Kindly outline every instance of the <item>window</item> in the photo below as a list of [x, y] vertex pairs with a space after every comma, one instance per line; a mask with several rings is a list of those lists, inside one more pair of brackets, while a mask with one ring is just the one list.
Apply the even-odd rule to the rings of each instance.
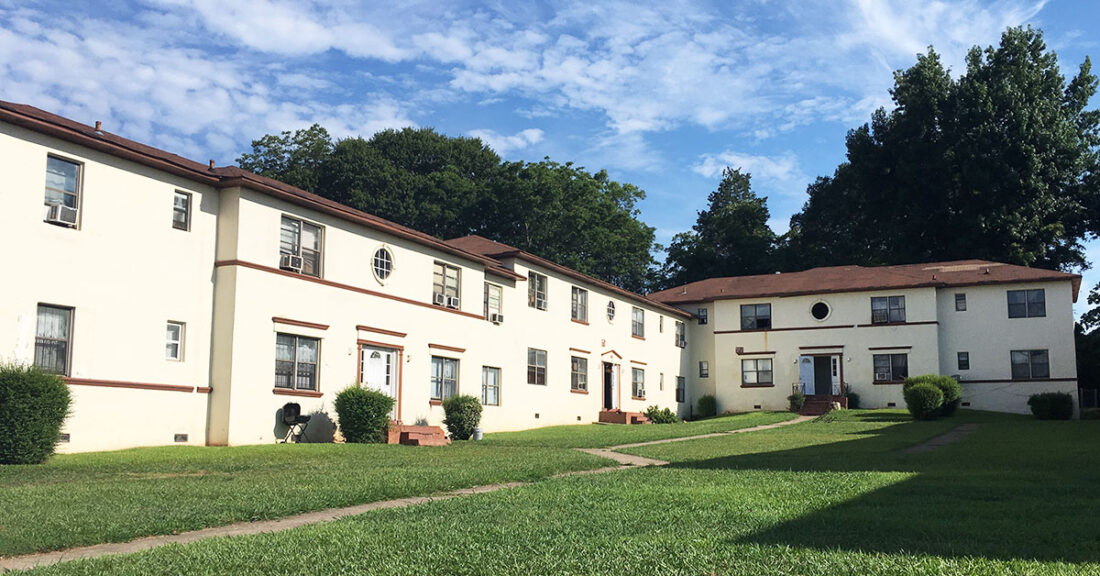
[[573, 356], [571, 359], [571, 389], [579, 391], [587, 391], [587, 358]]
[[957, 362], [958, 370], [969, 370], [970, 366], [969, 353], [967, 352], [957, 352]]
[[709, 378], [709, 365], [708, 361], [699, 361], [699, 378]]
[[681, 403], [685, 402], [686, 388], [686, 381], [685, 377], [679, 376], [676, 379], [676, 402]]
[[824, 302], [816, 302], [811, 308], [811, 316], [817, 320], [824, 320], [830, 315], [830, 308], [828, 304]]
[[967, 302], [965, 293], [954, 293], [955, 305], [955, 311], [967, 311]]
[[432, 365], [431, 380], [431, 400], [442, 401], [448, 399], [456, 395], [458, 390], [458, 360], [455, 359], [433, 356], [431, 360]]
[[741, 313], [741, 326], [742, 330], [770, 329], [772, 327], [771, 318], [771, 308], [770, 304], [750, 304], [748, 305], [741, 305], [740, 309]]
[[872, 324], [903, 323], [906, 321], [905, 305], [905, 296], [891, 296], [887, 297], [871, 297], [872, 320]]
[[587, 323], [588, 319], [587, 306], [587, 301], [588, 291], [577, 287], [572, 287], [571, 314], [571, 318], [576, 321]]
[[484, 311], [486, 319], [500, 322], [502, 318], [502, 289], [500, 286], [488, 283], [485, 283], [484, 296]]
[[190, 231], [191, 202], [192, 196], [190, 193], [176, 191], [174, 195], [173, 205], [172, 228], [187, 231]]
[[34, 365], [46, 371], [65, 376], [69, 375], [69, 365], [71, 349], [71, 328], [73, 313], [73, 308], [68, 308], [39, 304], [37, 310], [37, 321]]
[[458, 267], [435, 261], [433, 276], [433, 304], [450, 308], [459, 308], [460, 302], [460, 271]]
[[317, 369], [319, 356], [320, 340], [288, 334], [278, 333], [276, 344], [276, 361], [275, 388], [310, 390], [316, 391], [317, 387]]
[[663, 333], [664, 318], [663, 316], [659, 316], [659, 333]]
[[904, 380], [908, 377], [908, 373], [907, 354], [873, 354], [874, 376], [874, 382], [896, 382]]
[[1012, 379], [1042, 379], [1049, 378], [1050, 374], [1049, 369], [1049, 356], [1047, 350], [1013, 350], [1011, 353], [1011, 363]]
[[183, 352], [185, 328], [185, 324], [181, 322], [168, 321], [166, 325], [166, 360], [182, 361], [183, 357]]
[[645, 322], [644, 309], [637, 307], [633, 307], [632, 312], [632, 336], [640, 338], [644, 338], [645, 334]]
[[393, 257], [389, 250], [385, 248], [379, 248], [374, 253], [372, 260], [372, 267], [375, 275], [380, 281], [384, 281], [391, 275], [393, 268]]
[[645, 376], [644, 369], [636, 368], [632, 368], [632, 398], [644, 399], [645, 395]]
[[541, 310], [547, 310], [547, 276], [533, 272], [529, 272], [528, 278], [529, 298], [529, 306]]
[[488, 406], [499, 406], [500, 402], [500, 376], [501, 372], [500, 368], [483, 366], [482, 375], [482, 380], [481, 403]]
[[659, 391], [663, 391], [664, 387], [663, 385], [664, 381], [664, 373], [662, 372], [660, 373], [659, 374]]
[[744, 359], [741, 361], [742, 365], [742, 382], [744, 386], [771, 386], [773, 383], [772, 359], [766, 358], [764, 359]]
[[527, 384], [546, 385], [547, 352], [543, 350], [528, 348]]
[[301, 257], [300, 273], [311, 276], [320, 277], [322, 264], [322, 227], [294, 218], [283, 216], [281, 225], [280, 244], [280, 254], [287, 256], [297, 256]]
[[682, 322], [677, 321], [675, 324], [675, 343], [677, 347], [684, 348], [686, 347], [686, 338], [685, 334], [686, 330], [686, 325]]
[[616, 310], [614, 301], [609, 301], [607, 307], [607, 318], [610, 323], [614, 320]]
[[1045, 317], [1045, 290], [1041, 289], [1035, 290], [1011, 290], [1007, 292], [1008, 308], [1008, 312], [1009, 318], [1037, 317]]
[[698, 308], [697, 313], [698, 325], [704, 325], [708, 323], [708, 310], [705, 308]]
[[47, 156], [47, 163], [45, 193], [45, 205], [59, 205], [74, 209], [79, 207], [81, 164], [52, 156]]

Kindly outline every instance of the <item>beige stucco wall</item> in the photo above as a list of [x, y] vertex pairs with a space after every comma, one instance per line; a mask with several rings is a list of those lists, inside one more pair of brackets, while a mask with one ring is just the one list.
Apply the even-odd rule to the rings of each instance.
[[[33, 363], [37, 304], [41, 303], [73, 307], [71, 377], [145, 384], [197, 387], [208, 386], [213, 262], [218, 201], [216, 190], [126, 161], [5, 124], [0, 124], [0, 155], [5, 183], [0, 189], [0, 218], [9, 270], [23, 271], [5, 284], [0, 313], [0, 355], [12, 362]], [[207, 396], [201, 393], [73, 385], [73, 413], [62, 430], [72, 439], [58, 448], [65, 452], [172, 443], [176, 434], [187, 434], [189, 444], [204, 444]], [[69, 229], [42, 222], [47, 154], [53, 154], [83, 164], [80, 229]], [[192, 230], [178, 231], [171, 226], [173, 196], [176, 189], [193, 193]], [[186, 322], [184, 361], [165, 360], [165, 325], [168, 320]]]

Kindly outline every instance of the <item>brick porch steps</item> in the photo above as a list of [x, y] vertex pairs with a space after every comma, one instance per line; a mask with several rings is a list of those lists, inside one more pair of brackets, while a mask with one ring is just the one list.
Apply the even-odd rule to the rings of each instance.
[[836, 403], [843, 407], [847, 407], [847, 398], [838, 396], [816, 396], [812, 395], [806, 397], [805, 403], [799, 413], [800, 415], [815, 416], [822, 415], [830, 412], [833, 408], [833, 404]]
[[435, 426], [427, 426], [405, 425], [392, 421], [388, 431], [387, 443], [414, 446], [445, 446], [451, 443], [446, 437], [441, 427]]
[[601, 410], [599, 414], [599, 422], [603, 423], [626, 424], [646, 424], [651, 421], [642, 413], [638, 412], [625, 412], [619, 409], [612, 410]]

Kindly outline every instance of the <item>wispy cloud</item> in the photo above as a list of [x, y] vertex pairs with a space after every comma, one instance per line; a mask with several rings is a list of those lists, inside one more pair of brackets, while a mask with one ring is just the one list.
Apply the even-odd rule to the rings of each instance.
[[803, 171], [797, 157], [792, 151], [776, 156], [753, 155], [728, 150], [717, 154], [704, 154], [698, 163], [692, 166], [692, 171], [707, 178], [718, 178], [726, 167], [737, 169], [751, 174], [754, 187], [762, 189], [766, 192], [779, 194], [788, 197], [803, 197], [809, 178]]
[[478, 129], [469, 131], [468, 135], [482, 140], [501, 156], [507, 156], [516, 151], [525, 149], [543, 140], [544, 134], [540, 129], [531, 128], [523, 130], [512, 135], [503, 135], [489, 129]]

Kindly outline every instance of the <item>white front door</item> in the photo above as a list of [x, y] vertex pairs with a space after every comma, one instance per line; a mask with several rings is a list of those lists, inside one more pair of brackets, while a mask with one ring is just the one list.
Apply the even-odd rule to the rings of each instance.
[[815, 394], [814, 361], [812, 356], [800, 356], [798, 366], [799, 379], [800, 389], [803, 394], [808, 396]]
[[397, 361], [397, 350], [363, 345], [360, 347], [361, 363], [360, 385], [367, 388], [378, 390], [395, 399], [394, 409], [392, 415], [396, 414], [396, 403], [397, 397], [396, 393], [397, 371], [399, 367]]

